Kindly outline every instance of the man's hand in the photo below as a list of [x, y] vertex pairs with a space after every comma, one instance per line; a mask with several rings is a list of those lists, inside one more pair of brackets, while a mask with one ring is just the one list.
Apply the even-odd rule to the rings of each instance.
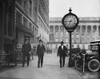
[[31, 54], [31, 51], [28, 53]]

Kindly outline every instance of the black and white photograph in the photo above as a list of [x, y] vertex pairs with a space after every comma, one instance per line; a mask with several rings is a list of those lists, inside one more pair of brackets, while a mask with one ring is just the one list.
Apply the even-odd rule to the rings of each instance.
[[0, 79], [99, 79], [100, 77], [100, 24], [100, 0], [0, 0]]

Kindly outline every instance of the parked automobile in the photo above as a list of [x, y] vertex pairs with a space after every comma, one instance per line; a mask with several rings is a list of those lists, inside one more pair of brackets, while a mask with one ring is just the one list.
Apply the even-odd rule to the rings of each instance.
[[[95, 42], [91, 42], [90, 45], [90, 51], [86, 51], [86, 53], [79, 52], [81, 53], [75, 55], [77, 56], [74, 57], [75, 63], [74, 64], [76, 69], [81, 70], [83, 69], [83, 62], [86, 62], [84, 63], [85, 65], [85, 69], [89, 68], [87, 69], [91, 70], [89, 71], [96, 72], [100, 70], [100, 61], [99, 57], [100, 47], [99, 43], [100, 45], [100, 41], [93, 41]], [[84, 57], [85, 57], [85, 58], [84, 59]]]
[[69, 59], [69, 65], [70, 67], [74, 67], [75, 59], [77, 58], [77, 54], [80, 52], [80, 48], [73, 48], [71, 51], [71, 53], [69, 53], [70, 58]]
[[[95, 72], [99, 70], [100, 68], [100, 64], [98, 56], [95, 54], [93, 54], [92, 50], [91, 53], [88, 54], [87, 52], [84, 56], [82, 53], [81, 53], [76, 56], [75, 61], [75, 68], [79, 70], [82, 70], [83, 68], [83, 61], [85, 61], [85, 65], [85, 69], [89, 69], [90, 71]], [[84, 57], [85, 55], [85, 60], [84, 59], [83, 55]]]

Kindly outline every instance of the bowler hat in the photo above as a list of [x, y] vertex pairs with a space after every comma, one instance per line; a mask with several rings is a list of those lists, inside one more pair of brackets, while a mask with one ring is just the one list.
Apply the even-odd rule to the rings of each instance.
[[63, 40], [62, 42], [61, 40], [61, 44], [64, 44]]
[[40, 38], [39, 42], [43, 42]]

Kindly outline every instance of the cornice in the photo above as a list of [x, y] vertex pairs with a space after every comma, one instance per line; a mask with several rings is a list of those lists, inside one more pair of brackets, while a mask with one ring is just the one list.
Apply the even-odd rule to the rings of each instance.
[[[79, 21], [82, 23], [100, 23], [100, 17], [79, 17]], [[54, 17], [49, 19], [49, 23], [61, 23], [62, 19], [61, 17]]]
[[15, 5], [16, 6], [16, 10], [17, 8], [23, 15], [24, 13], [25, 18], [26, 16], [38, 29], [38, 27], [34, 22], [32, 19], [23, 9], [18, 3], [17, 1]]

